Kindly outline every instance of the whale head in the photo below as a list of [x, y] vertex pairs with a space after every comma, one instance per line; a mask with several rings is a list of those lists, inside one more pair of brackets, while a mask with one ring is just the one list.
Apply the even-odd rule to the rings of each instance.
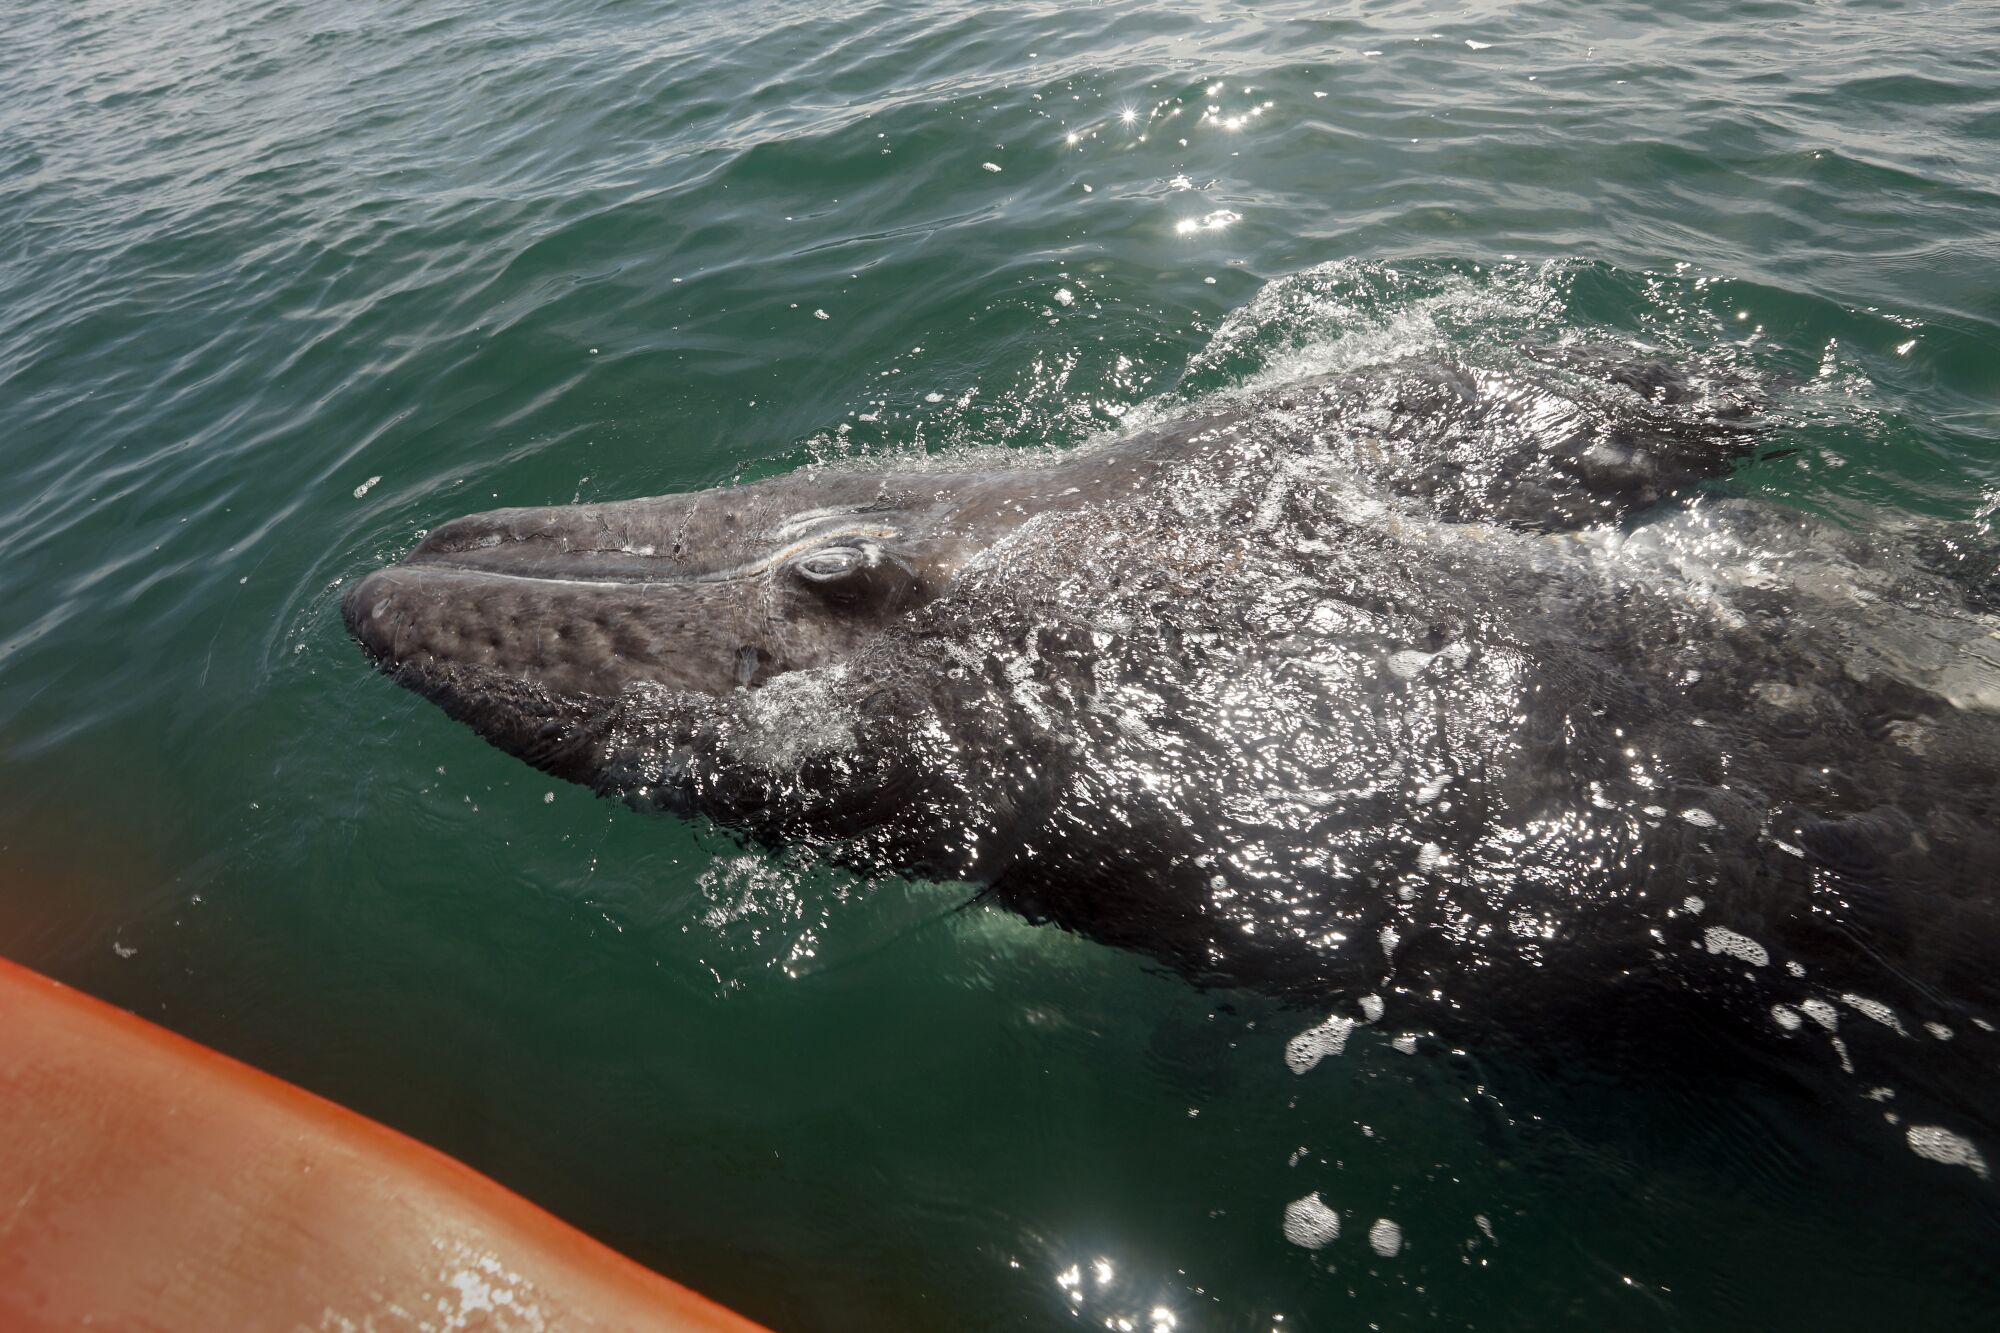
[[433, 530], [402, 560], [363, 579], [344, 597], [343, 612], [349, 631], [376, 662], [421, 688], [422, 678], [460, 667], [497, 671], [559, 694], [614, 695], [636, 683], [716, 695], [839, 659], [857, 640], [934, 596], [946, 578], [943, 543], [918, 527], [930, 518], [925, 496], [898, 495], [874, 482], [860, 487], [823, 483], [810, 494], [797, 485], [749, 486], [596, 505], [502, 509], [458, 518]]
[[[431, 531], [401, 561], [368, 574], [348, 591], [341, 606], [348, 631], [379, 668], [500, 748], [551, 774], [647, 807], [706, 814], [757, 837], [840, 837], [890, 821], [908, 833], [911, 809], [930, 801], [940, 821], [962, 817], [963, 776], [942, 772], [937, 714], [953, 641], [953, 591], [1036, 514], [1072, 508], [1100, 486], [1030, 465], [987, 473], [807, 471], [752, 484], [612, 503], [502, 509], [455, 519]], [[875, 860], [930, 865], [931, 854], [903, 846]]]
[[742, 697], [786, 676], [834, 673], [947, 587], [967, 544], [943, 523], [947, 488], [838, 474], [604, 504], [502, 509], [455, 519], [431, 531], [405, 558], [362, 579], [344, 597], [347, 630], [379, 667], [504, 749], [558, 775], [605, 789], [619, 784], [614, 732], [641, 707], [665, 723], [655, 734], [686, 733]]

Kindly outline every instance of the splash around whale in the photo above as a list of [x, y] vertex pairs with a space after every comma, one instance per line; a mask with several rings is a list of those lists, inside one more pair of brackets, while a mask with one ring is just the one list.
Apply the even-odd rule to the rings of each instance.
[[529, 764], [639, 805], [710, 817], [765, 844], [804, 844], [853, 869], [970, 881], [1001, 906], [1149, 956], [1200, 984], [1252, 987], [1333, 1015], [1329, 1032], [1397, 1010], [1402, 1023], [1554, 1034], [1654, 1026], [1685, 1037], [1687, 1013], [1729, 1015], [1753, 1045], [1782, 1044], [1851, 1073], [1872, 1046], [1956, 1045], [1908, 1080], [1943, 1136], [1985, 1167], [1965, 1130], [1990, 1135], [2000, 819], [2000, 633], [1977, 597], [1923, 556], [1933, 536], [1906, 523], [1867, 533], [1703, 488], [1773, 441], [1755, 428], [1761, 391], [1731, 376], [1698, 377], [1620, 349], [1584, 348], [1466, 359], [1406, 358], [1231, 399], [1087, 448], [890, 469], [813, 469], [745, 486], [613, 503], [499, 510], [451, 521], [345, 595], [347, 628], [381, 669]]

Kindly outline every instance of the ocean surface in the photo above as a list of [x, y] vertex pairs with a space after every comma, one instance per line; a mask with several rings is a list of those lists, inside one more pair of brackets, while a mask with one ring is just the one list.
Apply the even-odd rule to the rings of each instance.
[[859, 880], [551, 783], [371, 672], [340, 628], [340, 591], [444, 519], [481, 508], [651, 494], [773, 474], [812, 460], [1074, 444], [1256, 377], [1481, 342], [1617, 336], [1797, 384], [1777, 426], [1792, 453], [1739, 484], [1812, 510], [1988, 519], [2000, 501], [2000, 9], [1987, 0], [1392, 4], [670, 4], [620, 0], [5, 3], [0, 24], [0, 951], [437, 1144], [643, 1261], [782, 1330], [1953, 1329], [1990, 1326], [2000, 1305], [2000, 1205], [1980, 1172], [1913, 1157], [1898, 1134], [1802, 1130], [1797, 1108], [1706, 1085], [1543, 1068], [1502, 1096], [1469, 1061], [1368, 1033], [1302, 1076], [1284, 1047], [1315, 1016], [1192, 986], [1139, 959], [976, 905], [957, 886]]

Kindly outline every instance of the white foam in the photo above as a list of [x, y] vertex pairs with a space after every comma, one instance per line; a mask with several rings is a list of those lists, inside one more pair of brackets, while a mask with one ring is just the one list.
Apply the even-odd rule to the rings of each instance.
[[1435, 655], [1407, 649], [1396, 652], [1390, 656], [1387, 663], [1389, 671], [1398, 678], [1407, 680], [1412, 679], [1423, 671], [1430, 663]]
[[1338, 1014], [1290, 1038], [1285, 1049], [1285, 1061], [1294, 1074], [1304, 1074], [1328, 1056], [1336, 1056], [1343, 1053], [1347, 1040], [1356, 1025], [1353, 1019]]
[[1290, 1243], [1307, 1249], [1320, 1250], [1338, 1238], [1340, 1231], [1339, 1216], [1316, 1191], [1285, 1205], [1282, 1232]]
[[1969, 1140], [1943, 1127], [1927, 1125], [1910, 1125], [1906, 1131], [1906, 1140], [1911, 1150], [1919, 1156], [1939, 1163], [1967, 1167], [1984, 1180], [1988, 1175], [1988, 1167], [1977, 1147]]
[[1840, 998], [1846, 1004], [1878, 1023], [1891, 1028], [1902, 1035], [1908, 1035], [1893, 1009], [1885, 1003], [1851, 993], [1843, 993]]
[[785, 672], [738, 699], [743, 726], [731, 735], [733, 746], [749, 761], [774, 771], [796, 770], [805, 760], [820, 754], [851, 751], [855, 746], [851, 713], [840, 708], [834, 694], [846, 671], [842, 666]]
[[1704, 930], [1704, 946], [1710, 954], [1730, 956], [1760, 968], [1770, 962], [1769, 954], [1765, 947], [1746, 936], [1723, 927], [1709, 927]]
[[1403, 1240], [1400, 1225], [1386, 1217], [1378, 1220], [1370, 1227], [1369, 1240], [1371, 1247], [1380, 1256], [1386, 1258], [1396, 1257], [1402, 1247]]

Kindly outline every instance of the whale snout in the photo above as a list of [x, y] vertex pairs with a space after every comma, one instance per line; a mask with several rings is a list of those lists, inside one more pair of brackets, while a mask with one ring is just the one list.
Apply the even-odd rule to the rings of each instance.
[[513, 680], [557, 695], [613, 698], [641, 680], [670, 687], [693, 684], [715, 626], [700, 624], [699, 609], [682, 598], [663, 597], [643, 584], [615, 582], [579, 584], [450, 565], [408, 560], [368, 575], [343, 598], [342, 613], [350, 635], [377, 666], [423, 691], [428, 679], [469, 672]]
[[342, 618], [348, 634], [363, 650], [372, 662], [393, 667], [395, 654], [391, 633], [394, 621], [385, 622], [393, 602], [394, 589], [390, 571], [385, 569], [371, 573], [348, 588], [341, 601]]
[[809, 488], [789, 479], [743, 487], [608, 503], [499, 509], [453, 519], [432, 530], [397, 564], [368, 574], [342, 600], [346, 627], [371, 660], [405, 684], [437, 698], [439, 679], [462, 681], [477, 672], [496, 690], [521, 686], [573, 699], [616, 700], [639, 686], [654, 693], [724, 697], [782, 674], [836, 662], [943, 587], [941, 553], [953, 543], [905, 536], [950, 481], [941, 473], [930, 497], [912, 511], [905, 496], [871, 477], [814, 478]]
[[455, 518], [436, 527], [398, 563], [371, 573], [346, 592], [341, 609], [350, 634], [375, 664], [426, 694], [432, 679], [475, 672], [563, 695], [614, 697], [638, 678], [674, 684], [700, 637], [674, 633], [678, 599], [658, 592], [675, 574], [656, 548], [673, 514], [661, 504], [502, 509]]

